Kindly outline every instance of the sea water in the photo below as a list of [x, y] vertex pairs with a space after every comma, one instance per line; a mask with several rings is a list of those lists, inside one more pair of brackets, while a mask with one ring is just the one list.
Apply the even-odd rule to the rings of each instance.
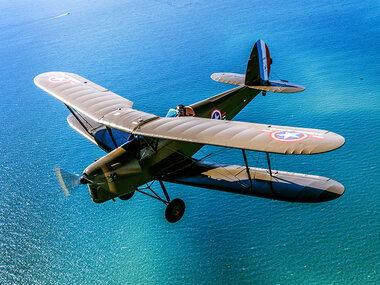
[[[156, 1], [33, 1], [0, 1], [0, 283], [45, 284], [242, 284], [375, 284], [380, 282], [379, 155], [379, 89], [380, 4], [376, 1]], [[64, 105], [35, 86], [32, 79], [40, 73], [48, 71], [66, 71], [79, 74], [133, 101], [136, 109], [164, 116], [169, 108], [193, 103], [227, 90], [233, 86], [211, 81], [212, 72], [244, 72], [251, 48], [257, 39], [266, 41], [273, 59], [271, 77], [305, 85], [306, 91], [295, 94], [268, 94], [254, 99], [235, 119], [243, 121], [330, 130], [344, 136], [347, 144], [334, 152], [310, 156], [271, 155], [273, 169], [326, 176], [343, 183], [347, 191], [340, 199], [320, 204], [294, 204], [166, 183], [171, 198], [182, 198], [186, 204], [185, 216], [176, 224], [166, 223], [163, 204], [138, 193], [129, 201], [93, 203], [86, 187], [81, 187], [69, 197], [64, 196], [52, 170], [56, 166], [78, 173], [104, 153], [70, 128], [66, 122], [68, 111]], [[240, 151], [205, 147], [196, 157], [216, 152], [209, 160], [233, 164], [244, 164]], [[266, 167], [265, 155], [249, 151], [250, 166]]]

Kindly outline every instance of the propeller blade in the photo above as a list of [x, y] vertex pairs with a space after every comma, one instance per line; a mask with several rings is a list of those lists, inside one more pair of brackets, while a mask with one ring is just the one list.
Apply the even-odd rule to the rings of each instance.
[[64, 192], [66, 196], [69, 196], [71, 191], [72, 191], [78, 187], [81, 183], [80, 181], [81, 177], [81, 176], [78, 175], [64, 170], [58, 167], [55, 167], [55, 173], [60, 184], [60, 185]]

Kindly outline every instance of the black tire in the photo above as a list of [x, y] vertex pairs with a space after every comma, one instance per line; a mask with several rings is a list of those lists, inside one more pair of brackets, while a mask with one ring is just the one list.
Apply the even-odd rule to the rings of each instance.
[[131, 192], [127, 194], [119, 196], [119, 200], [120, 199], [125, 201], [128, 200], [132, 198], [135, 192], [134, 190], [133, 192]]
[[185, 204], [183, 200], [179, 199], [173, 199], [168, 205], [165, 212], [165, 216], [168, 222], [170, 223], [174, 223], [180, 220], [182, 217], [185, 211]]

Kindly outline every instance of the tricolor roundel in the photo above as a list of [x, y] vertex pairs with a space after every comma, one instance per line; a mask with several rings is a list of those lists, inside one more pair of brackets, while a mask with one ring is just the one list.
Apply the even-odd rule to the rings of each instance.
[[211, 119], [215, 119], [220, 120], [222, 119], [222, 114], [220, 110], [218, 109], [214, 109], [211, 114]]

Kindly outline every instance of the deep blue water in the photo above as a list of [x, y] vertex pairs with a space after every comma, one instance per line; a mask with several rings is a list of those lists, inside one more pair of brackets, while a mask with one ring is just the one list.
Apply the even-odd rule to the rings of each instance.
[[[0, 1], [0, 273], [0, 283], [47, 284], [117, 283], [286, 284], [380, 284], [379, 182], [380, 80], [380, 6], [378, 1], [246, 1], [161, 1], [145, 0], [127, 4], [122, 1]], [[164, 217], [164, 205], [141, 194], [128, 201], [107, 202], [99, 205], [92, 202], [85, 186], [67, 198], [62, 194], [52, 168], [57, 165], [78, 173], [104, 153], [74, 131], [66, 123], [67, 110], [63, 104], [34, 86], [33, 79], [38, 73], [59, 70], [77, 73], [135, 102], [135, 108], [160, 115], [179, 103], [190, 104], [229, 89], [228, 85], [211, 81], [209, 77], [213, 72], [243, 72], [252, 46], [257, 39], [263, 39], [268, 44], [273, 60], [271, 79], [284, 79], [307, 86], [306, 92], [295, 94], [270, 94], [256, 97], [235, 119], [244, 121], [326, 129], [345, 136], [346, 144], [338, 151], [314, 156], [273, 156], [273, 168], [330, 177], [345, 185], [346, 193], [339, 199], [321, 204], [294, 204], [201, 189], [167, 184], [171, 196], [185, 200], [187, 208], [184, 218], [176, 224], [168, 224]], [[239, 151], [230, 150], [212, 159], [220, 162], [244, 164]], [[251, 152], [248, 159], [253, 166], [265, 166], [264, 155]], [[199, 157], [216, 149], [205, 147]], [[68, 16], [56, 17], [68, 12]]]

